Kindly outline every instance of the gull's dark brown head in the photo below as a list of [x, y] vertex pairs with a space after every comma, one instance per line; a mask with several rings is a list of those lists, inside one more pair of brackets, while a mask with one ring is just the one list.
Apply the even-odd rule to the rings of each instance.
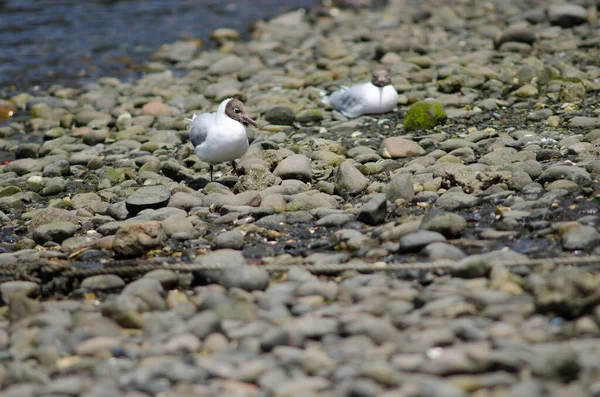
[[243, 103], [239, 100], [234, 98], [229, 101], [226, 106], [225, 110], [225, 114], [232, 119], [237, 121], [241, 123], [247, 123], [257, 127], [257, 123], [251, 118], [247, 114], [244, 107]]
[[372, 84], [378, 87], [383, 87], [387, 85], [391, 84], [391, 77], [389, 73], [386, 69], [380, 68], [373, 70], [372, 77], [372, 81], [371, 79]]

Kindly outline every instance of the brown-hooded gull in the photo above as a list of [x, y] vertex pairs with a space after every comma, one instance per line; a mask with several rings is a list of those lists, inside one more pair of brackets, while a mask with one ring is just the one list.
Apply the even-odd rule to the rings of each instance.
[[354, 118], [362, 115], [373, 114], [379, 114], [391, 112], [397, 104], [399, 95], [391, 83], [391, 77], [388, 71], [379, 67], [373, 72], [371, 82], [357, 85], [350, 87], [344, 87], [334, 92], [328, 97], [324, 97], [324, 102], [330, 105], [347, 117]]
[[246, 129], [243, 123], [247, 123], [256, 127], [257, 123], [247, 115], [243, 104], [239, 99], [229, 98], [222, 101], [215, 113], [205, 113], [198, 115], [194, 115], [188, 127], [190, 139], [199, 158], [210, 164], [210, 178], [213, 182], [213, 164], [225, 162], [231, 162], [234, 171], [237, 175], [235, 160], [245, 154], [249, 146]]

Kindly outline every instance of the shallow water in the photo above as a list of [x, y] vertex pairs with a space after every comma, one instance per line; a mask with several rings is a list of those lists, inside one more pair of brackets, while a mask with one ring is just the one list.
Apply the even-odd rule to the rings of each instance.
[[135, 72], [136, 65], [147, 60], [163, 43], [170, 43], [181, 38], [195, 38], [204, 40], [206, 47], [211, 30], [220, 27], [234, 27], [247, 39], [250, 25], [257, 20], [272, 17], [288, 10], [315, 5], [315, 0], [121, 0], [0, 0], [0, 92], [6, 96], [15, 91], [29, 90], [37, 86], [44, 88], [56, 83], [72, 86], [102, 76], [125, 77]]

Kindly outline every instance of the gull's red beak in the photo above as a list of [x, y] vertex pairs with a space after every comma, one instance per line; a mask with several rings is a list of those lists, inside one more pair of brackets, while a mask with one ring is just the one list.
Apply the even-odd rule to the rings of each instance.
[[257, 124], [253, 119], [246, 115], [243, 115], [242, 118], [244, 121], [245, 122], [254, 126], [255, 127], [257, 127]]

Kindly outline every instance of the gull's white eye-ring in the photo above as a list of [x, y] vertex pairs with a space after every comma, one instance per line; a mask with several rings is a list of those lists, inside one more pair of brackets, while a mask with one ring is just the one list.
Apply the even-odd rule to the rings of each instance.
[[234, 107], [234, 112], [236, 113], [240, 113], [240, 109], [236, 107], [235, 109]]

